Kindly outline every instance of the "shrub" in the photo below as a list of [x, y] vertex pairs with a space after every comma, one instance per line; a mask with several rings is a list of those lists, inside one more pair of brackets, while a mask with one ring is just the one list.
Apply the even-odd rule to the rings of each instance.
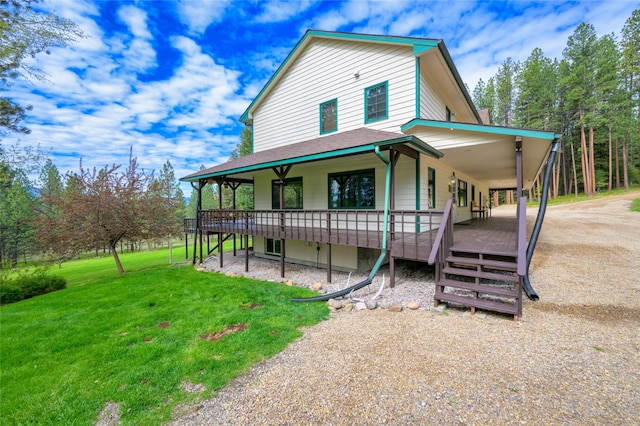
[[66, 279], [59, 276], [51, 276], [41, 272], [30, 275], [21, 275], [11, 278], [3, 277], [0, 281], [0, 305], [8, 304], [66, 288]]

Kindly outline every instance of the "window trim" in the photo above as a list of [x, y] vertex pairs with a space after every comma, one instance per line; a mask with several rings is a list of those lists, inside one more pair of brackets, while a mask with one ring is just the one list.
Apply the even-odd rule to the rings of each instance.
[[[375, 167], [370, 169], [365, 169], [340, 172], [328, 174], [328, 209], [333, 210], [358, 210], [375, 209], [376, 203], [376, 188]], [[356, 206], [350, 207], [339, 206], [335, 207], [332, 206], [332, 187], [331, 182], [333, 178], [341, 176], [350, 176], [356, 174], [358, 187], [356, 191]], [[362, 206], [360, 196], [360, 183], [363, 175], [371, 174], [373, 181], [373, 202], [371, 206]]]
[[461, 179], [458, 179], [458, 186], [457, 190], [458, 202], [458, 207], [464, 207], [468, 206], [467, 192], [468, 186], [467, 182]]
[[[272, 196], [271, 194], [272, 202], [272, 210], [285, 210], [289, 209], [290, 210], [303, 209], [304, 199], [304, 190], [301, 198], [301, 205], [294, 207], [286, 207], [280, 208], [275, 205], [274, 192], [274, 188], [279, 186], [279, 179], [273, 179], [271, 184]], [[304, 189], [302, 176], [298, 176], [300, 177], [286, 178], [284, 181], [284, 186], [286, 187], [288, 183], [299, 182], [302, 189]], [[279, 197], [278, 202], [279, 204]], [[278, 193], [279, 196], [279, 190]]]
[[[281, 241], [280, 239], [272, 238], [265, 237], [264, 242], [264, 253], [267, 255], [280, 256], [281, 254]], [[273, 250], [269, 251], [269, 241], [271, 241], [272, 249]], [[277, 245], [277, 250], [276, 247], [276, 243]]]
[[[319, 112], [320, 134], [322, 135], [332, 133], [338, 131], [338, 98], [335, 98], [322, 103], [319, 106]], [[335, 103], [335, 128], [330, 130], [324, 130], [323, 127], [324, 120], [323, 119], [323, 106], [330, 104], [331, 103]]]
[[[388, 119], [389, 115], [389, 99], [388, 80], [368, 87], [364, 89], [364, 119], [365, 124], [372, 123]], [[372, 119], [369, 119], [368, 114], [368, 94], [369, 90], [376, 88], [381, 86], [385, 86], [385, 113], [384, 117], [380, 117]]]
[[[436, 209], [436, 171], [433, 167], [428, 167], [427, 174], [427, 199], [428, 197], [427, 203], [428, 209]], [[431, 174], [433, 174], [433, 182], [430, 181]]]

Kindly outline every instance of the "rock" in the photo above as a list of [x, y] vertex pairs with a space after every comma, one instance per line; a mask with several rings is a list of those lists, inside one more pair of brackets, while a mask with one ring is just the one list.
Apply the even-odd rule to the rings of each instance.
[[375, 300], [369, 299], [364, 302], [364, 303], [366, 307], [368, 310], [372, 310], [376, 308], [377, 307], [377, 303]]
[[327, 303], [331, 308], [336, 309], [340, 309], [343, 307], [343, 303], [340, 301], [333, 299], [329, 299], [327, 302]]
[[293, 281], [289, 279], [290, 280], [286, 280], [285, 283], [287, 286], [291, 286], [293, 285]]
[[401, 312], [403, 310], [402, 305], [396, 305], [398, 304], [390, 306], [388, 310], [391, 312]]
[[198, 267], [196, 270], [199, 272], [207, 271], [206, 270], [206, 268], [202, 267]]
[[342, 307], [343, 311], [350, 312], [354, 309], [354, 304], [350, 302], [348, 302], [342, 305], [344, 306]]
[[227, 271], [225, 275], [231, 277], [236, 277], [238, 276], [235, 272], [231, 271], [228, 272]]
[[355, 305], [355, 309], [358, 310], [366, 310], [367, 308], [365, 303], [363, 302], [357, 302]]
[[323, 284], [321, 283], [316, 283], [312, 285], [311, 290], [318, 292], [319, 291], [323, 288]]
[[406, 308], [411, 310], [415, 310], [419, 308], [420, 307], [420, 303], [419, 302], [411, 301], [413, 302], [409, 302], [406, 304]]
[[434, 311], [442, 313], [447, 310], [448, 306], [448, 305], [444, 303], [440, 303], [438, 306], [433, 308]]

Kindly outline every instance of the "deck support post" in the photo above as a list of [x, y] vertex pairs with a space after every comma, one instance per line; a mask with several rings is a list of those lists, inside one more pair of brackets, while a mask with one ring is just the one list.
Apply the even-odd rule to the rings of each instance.
[[248, 239], [248, 234], [245, 234], [244, 237], [244, 243], [245, 249], [244, 247], [245, 257], [245, 272], [248, 272], [249, 270], [249, 258]]
[[395, 286], [395, 258], [394, 256], [390, 256], [389, 260], [390, 276], [390, 288], [394, 288]]
[[223, 248], [222, 250], [223, 244], [223, 236], [222, 232], [217, 234], [218, 244], [219, 266], [222, 270], [223, 266]]
[[326, 246], [326, 258], [327, 282], [330, 283], [332, 282], [332, 272], [331, 257], [331, 253], [332, 247], [331, 243], [327, 243]]

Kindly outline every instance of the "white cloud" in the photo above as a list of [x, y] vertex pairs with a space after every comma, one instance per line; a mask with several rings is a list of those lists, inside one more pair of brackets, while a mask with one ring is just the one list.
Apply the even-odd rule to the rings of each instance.
[[302, 13], [314, 5], [315, 1], [307, 0], [289, 1], [272, 0], [266, 1], [260, 3], [262, 7], [262, 11], [259, 15], [255, 17], [255, 21], [259, 23], [272, 23], [285, 21]]
[[202, 0], [198, 1], [188, 0], [178, 0], [177, 5], [178, 15], [182, 22], [188, 26], [190, 33], [195, 34], [203, 34], [209, 25], [217, 23], [221, 21], [230, 2], [227, 0]]

